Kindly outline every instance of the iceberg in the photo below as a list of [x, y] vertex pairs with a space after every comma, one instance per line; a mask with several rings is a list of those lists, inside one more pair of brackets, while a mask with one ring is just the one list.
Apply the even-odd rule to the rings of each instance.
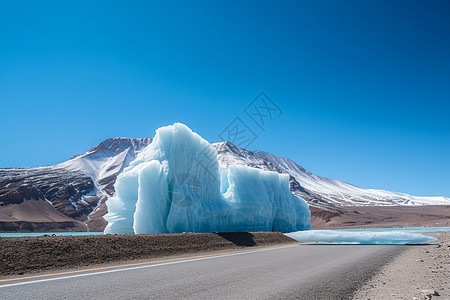
[[107, 201], [108, 212], [105, 218], [108, 223], [104, 233], [133, 234], [195, 232], [271, 231], [288, 232], [311, 229], [309, 208], [306, 201], [292, 194], [289, 188], [289, 175], [243, 166], [230, 166], [224, 169], [219, 168], [217, 153], [210, 144], [182, 123], [158, 128], [153, 142], [144, 149], [117, 178], [115, 185], [116, 195]]
[[399, 245], [410, 244], [427, 243], [436, 241], [436, 238], [418, 233], [399, 231], [356, 231], [334, 230], [308, 230], [306, 231], [302, 231], [287, 233], [285, 235], [301, 242], [331, 243], [338, 244], [388, 244]]

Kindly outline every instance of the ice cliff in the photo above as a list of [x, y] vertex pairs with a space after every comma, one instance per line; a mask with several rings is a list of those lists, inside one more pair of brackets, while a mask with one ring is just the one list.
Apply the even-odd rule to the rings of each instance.
[[230, 166], [224, 169], [219, 169], [216, 150], [206, 141], [180, 122], [170, 126], [159, 128], [153, 142], [142, 151], [118, 177], [115, 185], [116, 195], [107, 201], [108, 213], [104, 218], [109, 222], [104, 233], [134, 233], [138, 234], [151, 233], [255, 231], [278, 231], [289, 232], [310, 229], [310, 213], [307, 203], [302, 199], [292, 194], [289, 188], [289, 175], [242, 166]]

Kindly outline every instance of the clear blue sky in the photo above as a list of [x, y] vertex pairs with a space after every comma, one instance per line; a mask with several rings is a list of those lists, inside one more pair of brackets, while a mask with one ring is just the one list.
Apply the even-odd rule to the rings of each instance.
[[[259, 137], [249, 147], [293, 159], [307, 169], [320, 175], [343, 180], [367, 188], [379, 188], [419, 195], [450, 195], [450, 1], [261, 1], [0, 1], [0, 167], [18, 167], [48, 165], [65, 161], [74, 154], [84, 152], [110, 136], [151, 137], [158, 127], [181, 121], [210, 141], [218, 141], [220, 132], [236, 117], [241, 117]], [[243, 110], [260, 91], [265, 91], [283, 111], [283, 115], [267, 122], [265, 133], [249, 119]]]

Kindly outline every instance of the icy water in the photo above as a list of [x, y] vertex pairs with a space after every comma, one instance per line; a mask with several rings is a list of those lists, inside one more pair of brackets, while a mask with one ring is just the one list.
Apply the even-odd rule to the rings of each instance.
[[77, 236], [98, 235], [103, 235], [103, 232], [52, 232], [48, 233], [42, 232], [32, 232], [28, 233], [0, 233], [0, 237], [23, 237], [40, 236], [47, 235], [66, 236]]
[[363, 232], [375, 232], [396, 231], [404, 231], [425, 232], [429, 232], [446, 231], [450, 231], [450, 227], [415, 227], [411, 228], [376, 228], [356, 229], [358, 228], [352, 229], [335, 229], [333, 230], [340, 231], [344, 231]]
[[[425, 232], [450, 231], [450, 227], [417, 227], [413, 228], [381, 228], [359, 229], [341, 229], [327, 230], [330, 231], [341, 231], [362, 232], [374, 232], [397, 231], [421, 232]], [[44, 233], [38, 232], [32, 232], [28, 233], [0, 233], [0, 237], [18, 237], [41, 236], [46, 235], [67, 236], [77, 236], [98, 235], [102, 235], [104, 232], [52, 232], [48, 233], [42, 232]], [[314, 231], [319, 231], [318, 229]]]
[[328, 244], [342, 244], [391, 245], [420, 244], [426, 244], [436, 241], [436, 237], [427, 235], [426, 233], [442, 231], [450, 231], [450, 227], [417, 227], [415, 228], [384, 228], [362, 229], [346, 229], [324, 230], [310, 230], [287, 233], [286, 235], [300, 242]]

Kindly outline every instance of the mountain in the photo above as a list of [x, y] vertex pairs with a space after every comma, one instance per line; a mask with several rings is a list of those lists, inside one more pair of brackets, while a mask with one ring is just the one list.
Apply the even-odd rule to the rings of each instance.
[[111, 138], [102, 142], [82, 155], [74, 155], [70, 160], [54, 166], [23, 168], [0, 169], [0, 231], [43, 231], [62, 230], [75, 231], [100, 230], [106, 226], [106, 221], [101, 217], [107, 212], [105, 202], [108, 198], [114, 194], [114, 184], [117, 176], [136, 156], [141, 150], [151, 143], [151, 138], [134, 139], [126, 138]]
[[[103, 230], [107, 223], [103, 218], [107, 211], [105, 201], [115, 193], [114, 184], [117, 177], [142, 150], [152, 142], [152, 138], [110, 138], [81, 155], [75, 155], [69, 160], [57, 165], [41, 167], [0, 169], [0, 231], [94, 231]], [[291, 160], [260, 151], [251, 151], [236, 146], [229, 142], [211, 144], [216, 149], [220, 166], [225, 167], [229, 165], [245, 165], [256, 168], [290, 174], [290, 190], [310, 203], [312, 213], [318, 215], [327, 220], [332, 217], [342, 215], [345, 206], [411, 206], [434, 205], [450, 205], [450, 199], [443, 197], [420, 197], [380, 190], [360, 188], [345, 182], [318, 176], [306, 170]]]
[[450, 199], [443, 197], [423, 197], [413, 196], [406, 194], [374, 189], [364, 189], [342, 181], [319, 176], [308, 171], [291, 160], [280, 157], [261, 151], [250, 151], [236, 146], [229, 142], [217, 143], [213, 145], [218, 153], [219, 163], [223, 166], [238, 164], [289, 174], [291, 191], [296, 195], [308, 201], [310, 205], [322, 207], [337, 206], [387, 206], [420, 205], [450, 205]]

